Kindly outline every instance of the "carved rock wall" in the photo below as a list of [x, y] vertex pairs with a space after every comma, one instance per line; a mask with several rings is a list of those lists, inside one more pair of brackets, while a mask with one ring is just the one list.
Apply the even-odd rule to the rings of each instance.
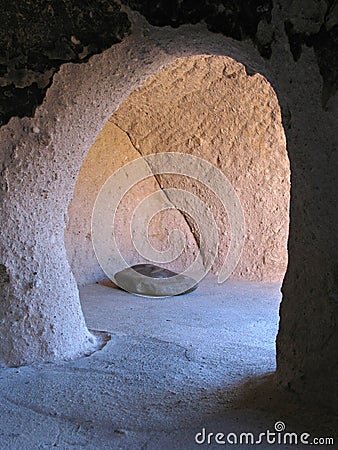
[[[243, 253], [238, 266], [233, 274], [234, 278], [265, 281], [282, 281], [287, 263], [287, 242], [289, 219], [289, 166], [278, 101], [269, 83], [260, 75], [248, 76], [243, 66], [230, 58], [211, 56], [197, 56], [180, 59], [166, 69], [153, 76], [140, 88], [131, 94], [121, 105], [118, 111], [113, 115], [89, 152], [80, 172], [69, 214], [70, 220], [67, 232], [67, 247], [72, 267], [78, 282], [92, 281], [101, 276], [92, 247], [90, 235], [90, 219], [98, 190], [110, 175], [121, 166], [130, 160], [129, 154], [132, 150], [137, 156], [160, 152], [177, 152], [186, 153], [206, 159], [220, 169], [232, 183], [243, 206], [247, 232]], [[194, 259], [199, 235], [192, 222], [188, 228], [185, 216], [171, 210], [159, 215], [151, 224], [149, 232], [150, 240], [155, 247], [162, 251], [168, 244], [168, 232], [177, 226], [186, 236], [187, 244], [182, 256], [168, 265], [172, 270], [181, 270], [188, 267]], [[216, 273], [222, 265], [229, 248], [230, 230], [226, 211], [218, 199], [199, 183], [186, 177], [160, 176], [161, 186], [165, 188], [175, 187], [195, 194], [207, 204], [215, 218], [219, 232], [219, 252], [212, 269]], [[153, 181], [152, 188], [147, 190], [144, 184], [133, 189], [132, 193], [124, 200], [116, 232], [122, 253], [130, 264], [144, 261], [133, 247], [130, 237], [130, 219], [138, 203], [157, 188]], [[197, 213], [196, 222], [202, 220]]]
[[[42, 44], [47, 47], [47, 59], [53, 56], [53, 45], [59, 40], [77, 46], [79, 41], [96, 42], [104, 28], [101, 19], [110, 23], [112, 2], [91, 2], [99, 20], [95, 21], [86, 6], [80, 5], [87, 11], [84, 29], [92, 30], [81, 40], [73, 25], [81, 16], [77, 2], [61, 0], [52, 4], [67, 5], [68, 9], [56, 16], [53, 25], [41, 12], [53, 2], [27, 1], [2, 3], [2, 21], [0, 53], [0, 105], [3, 125], [0, 129], [1, 160], [0, 179], [1, 230], [0, 255], [1, 315], [0, 320], [1, 359], [11, 365], [76, 356], [94, 346], [81, 312], [76, 284], [70, 270], [63, 239], [68, 209], [83, 159], [103, 126], [130, 92], [143, 84], [146, 79], [179, 57], [203, 54], [228, 56], [244, 64], [249, 73], [261, 73], [269, 80], [279, 98], [291, 170], [290, 230], [288, 243], [289, 263], [284, 283], [277, 348], [277, 378], [279, 385], [294, 392], [305, 401], [328, 407], [337, 413], [338, 397], [337, 321], [338, 313], [337, 171], [337, 138], [338, 22], [336, 1], [297, 0], [253, 1], [217, 0], [148, 2], [124, 1], [142, 14], [125, 9], [132, 24], [132, 33], [119, 44], [109, 48], [129, 26], [124, 15], [115, 17], [118, 30], [112, 38], [95, 47], [86, 64], [63, 64], [74, 60], [56, 53], [56, 65], [39, 65]], [[33, 15], [24, 8], [38, 6]], [[35, 47], [36, 37], [43, 43]], [[83, 51], [78, 47], [80, 60]]]

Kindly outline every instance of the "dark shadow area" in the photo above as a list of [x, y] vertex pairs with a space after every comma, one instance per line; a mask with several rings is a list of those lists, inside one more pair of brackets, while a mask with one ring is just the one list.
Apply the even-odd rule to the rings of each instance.
[[298, 398], [297, 394], [286, 391], [278, 387], [276, 379], [275, 373], [269, 373], [262, 376], [253, 377], [246, 380], [235, 389], [236, 393], [233, 403], [234, 408], [254, 413], [257, 418], [260, 414], [274, 417], [276, 421], [283, 421], [286, 426], [286, 431], [302, 433], [306, 432], [318, 437], [323, 436], [333, 437], [337, 443], [337, 430], [338, 416], [329, 415], [320, 408], [315, 408], [300, 402]]

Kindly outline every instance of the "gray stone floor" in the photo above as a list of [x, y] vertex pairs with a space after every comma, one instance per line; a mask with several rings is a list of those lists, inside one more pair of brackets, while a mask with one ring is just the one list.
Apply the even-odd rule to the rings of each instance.
[[[241, 433], [253, 433], [255, 438], [268, 430], [272, 433], [276, 422], [283, 421], [288, 432], [310, 433], [309, 442], [315, 437], [331, 437], [337, 428], [335, 419], [300, 405], [294, 399], [276, 391], [274, 382], [275, 358], [275, 341], [278, 325], [278, 309], [281, 296], [279, 284], [230, 281], [220, 286], [210, 279], [203, 282], [195, 292], [177, 297], [158, 299], [136, 297], [119, 290], [97, 284], [85, 286], [80, 291], [83, 308], [89, 328], [110, 333], [112, 338], [103, 349], [88, 357], [56, 364], [43, 364], [0, 370], [1, 406], [0, 429], [0, 450], [15, 449], [117, 449], [140, 450], [216, 448], [247, 448], [247, 445], [216, 444], [215, 433], [223, 433], [225, 437], [219, 437], [219, 442], [230, 437], [230, 433]], [[255, 443], [251, 448], [312, 448], [312, 445], [269, 444], [262, 437], [262, 444]], [[209, 438], [212, 445], [195, 443], [195, 435], [204, 429], [215, 434]], [[203, 435], [198, 435], [199, 440], [203, 442]]]

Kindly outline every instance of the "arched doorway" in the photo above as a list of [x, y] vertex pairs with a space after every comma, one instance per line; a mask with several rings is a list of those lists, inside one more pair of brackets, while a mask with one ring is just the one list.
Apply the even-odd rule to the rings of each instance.
[[[91, 218], [95, 201], [100, 189], [109, 177], [121, 167], [136, 158], [159, 152], [179, 152], [203, 158], [223, 172], [236, 191], [243, 208], [246, 225], [246, 238], [241, 258], [231, 277], [237, 279], [264, 281], [282, 281], [287, 266], [287, 249], [289, 193], [289, 164], [278, 102], [273, 90], [265, 78], [259, 75], [248, 77], [243, 66], [228, 57], [201, 55], [187, 58], [181, 58], [164, 70], [154, 75], [140, 88], [133, 92], [110, 118], [90, 150], [80, 171], [69, 213], [70, 219], [66, 234], [66, 244], [73, 271], [79, 284], [98, 280], [104, 276], [94, 253], [91, 235]], [[228, 253], [230, 234], [227, 213], [217, 199], [198, 180], [198, 173], [196, 179], [176, 175], [153, 177], [134, 187], [120, 205], [115, 231], [121, 252], [130, 265], [145, 262], [134, 247], [130, 234], [130, 224], [135, 210], [145, 197], [159, 189], [177, 187], [200, 197], [207, 205], [216, 221], [219, 234], [218, 253], [211, 272], [217, 273]], [[161, 251], [168, 245], [168, 236], [175, 227], [185, 235], [186, 245], [180, 256], [165, 266], [173, 270], [181, 271], [191, 264], [199, 248], [198, 226], [201, 219], [197, 214], [194, 225], [173, 205], [171, 210], [153, 217], [148, 233], [152, 244]]]
[[[1, 321], [1, 357], [8, 365], [20, 365], [35, 361], [71, 358], [93, 347], [93, 340], [85, 326], [75, 283], [71, 273], [64, 245], [64, 229], [67, 222], [67, 211], [83, 159], [103, 126], [127, 95], [153, 74], [180, 57], [196, 54], [227, 55], [242, 63], [250, 73], [262, 73], [272, 84], [278, 96], [287, 137], [292, 179], [289, 250], [289, 265], [283, 288], [284, 296], [281, 312], [281, 325], [278, 341], [278, 375], [280, 383], [302, 394], [304, 398], [313, 399], [313, 391], [318, 402], [336, 407], [336, 359], [331, 357], [335, 352], [337, 307], [333, 299], [336, 293], [335, 258], [336, 247], [326, 238], [334, 227], [335, 191], [331, 189], [335, 179], [333, 151], [326, 159], [319, 156], [318, 148], [328, 146], [332, 148], [336, 138], [332, 133], [336, 121], [330, 111], [323, 110], [320, 100], [322, 83], [313, 52], [309, 50], [296, 64], [292, 59], [285, 34], [279, 28], [280, 40], [275, 41], [271, 60], [264, 62], [249, 42], [236, 42], [210, 33], [202, 26], [185, 26], [177, 30], [152, 28], [139, 23], [135, 32], [121, 44], [95, 57], [82, 66], [64, 65], [56, 75], [43, 105], [38, 108], [33, 119], [14, 119], [5, 127], [1, 127], [1, 142], [9, 144], [5, 154], [11, 165], [10, 176], [6, 173], [2, 199], [5, 213], [2, 220], [1, 271], [3, 307]], [[320, 366], [326, 370], [319, 377], [315, 359], [320, 357]], [[322, 211], [323, 197], [328, 205], [328, 214]], [[318, 320], [313, 321], [313, 310]], [[307, 70], [313, 65], [317, 70]], [[25, 205], [24, 211], [17, 205]]]
[[[20, 202], [13, 193], [6, 207], [13, 209], [8, 221], [3, 220], [3, 233], [14, 234], [15, 213], [19, 214], [17, 234], [27, 243], [38, 234], [39, 246], [21, 247], [21, 259], [34, 260], [36, 268], [29, 266], [22, 267], [20, 259], [11, 259], [4, 269], [6, 278], [11, 282], [3, 284], [6, 301], [3, 308], [5, 316], [11, 312], [11, 297], [20, 298], [17, 314], [21, 317], [21, 310], [30, 309], [30, 304], [43, 304], [43, 312], [33, 310], [25, 322], [28, 328], [38, 326], [39, 331], [23, 337], [21, 332], [13, 336], [12, 317], [3, 321], [2, 335], [7, 336], [1, 349], [2, 357], [7, 364], [19, 365], [38, 360], [52, 360], [79, 355], [92, 349], [97, 345], [96, 339], [89, 334], [85, 326], [75, 281], [72, 275], [64, 245], [64, 230], [68, 220], [68, 208], [73, 195], [78, 173], [86, 154], [104, 125], [128, 94], [143, 84], [145, 80], [180, 57], [197, 54], [227, 55], [246, 65], [250, 72], [265, 72], [262, 62], [252, 49], [240, 47], [222, 36], [211, 34], [202, 27], [197, 26], [164, 31], [153, 28], [151, 39], [141, 40], [135, 34], [111, 50], [92, 58], [88, 65], [64, 65], [55, 77], [45, 102], [37, 109], [36, 118], [13, 121], [8, 127], [1, 128], [3, 142], [17, 140], [25, 151], [16, 170], [11, 173], [13, 185], [22, 185], [24, 179], [27, 187], [18, 193]], [[15, 206], [17, 202], [26, 204], [26, 214], [32, 218], [26, 231], [31, 237], [25, 237], [21, 216]], [[12, 255], [11, 242], [4, 241], [4, 252]], [[26, 279], [30, 279], [34, 289], [26, 290]], [[43, 189], [42, 195], [40, 186], [46, 186], [46, 181], [53, 189]], [[45, 211], [44, 215], [36, 214], [36, 210]], [[46, 145], [51, 150], [45, 154]], [[25, 130], [32, 130], [28, 137]], [[35, 152], [34, 162], [30, 156]], [[27, 178], [27, 171], [33, 174]], [[12, 336], [16, 343], [12, 344]]]

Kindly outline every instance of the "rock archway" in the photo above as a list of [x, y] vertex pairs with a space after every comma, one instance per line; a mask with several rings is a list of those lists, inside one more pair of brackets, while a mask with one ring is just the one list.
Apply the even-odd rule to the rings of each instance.
[[280, 327], [277, 344], [277, 378], [279, 384], [298, 393], [303, 399], [317, 402], [337, 411], [338, 400], [337, 318], [338, 314], [336, 191], [337, 156], [336, 113], [336, 98], [325, 90], [325, 109], [322, 102], [322, 79], [313, 48], [303, 48], [296, 62], [291, 53], [282, 15], [277, 8], [273, 19], [275, 36], [269, 60], [263, 60], [250, 41], [239, 42], [211, 33], [202, 25], [186, 25], [176, 29], [154, 28], [136, 17], [131, 36], [82, 65], [64, 64], [56, 75], [43, 103], [36, 111], [34, 118], [13, 118], [0, 130], [2, 147], [1, 198], [2, 213], [1, 224], [0, 266], [2, 305], [0, 316], [1, 359], [9, 365], [20, 365], [36, 361], [75, 357], [96, 347], [95, 339], [87, 330], [81, 310], [75, 281], [71, 273], [64, 245], [64, 231], [67, 221], [67, 209], [72, 197], [78, 172], [85, 156], [103, 126], [124, 98], [151, 75], [180, 57], [196, 54], [226, 55], [242, 63], [249, 73], [261, 73], [270, 81], [277, 94], [281, 108], [291, 166], [291, 197], [288, 271], [284, 280]]
[[[91, 215], [100, 189], [112, 174], [125, 164], [147, 154], [163, 152], [178, 152], [200, 157], [210, 162], [227, 177], [235, 189], [243, 208], [246, 225], [246, 239], [240, 261], [233, 273], [232, 278], [259, 281], [282, 281], [286, 270], [287, 262], [287, 242], [289, 218], [289, 165], [285, 144], [285, 139], [277, 98], [267, 80], [260, 75], [249, 76], [242, 65], [227, 57], [206, 55], [198, 55], [187, 58], [180, 58], [167, 68], [149, 78], [144, 85], [132, 93], [120, 106], [117, 112], [111, 116], [88, 153], [81, 168], [69, 212], [69, 221], [66, 234], [67, 249], [73, 272], [79, 284], [99, 280], [103, 275], [94, 253], [91, 234]], [[216, 273], [222, 265], [229, 249], [230, 229], [226, 210], [215, 196], [197, 181], [199, 174], [195, 173], [196, 181], [182, 176], [153, 178], [133, 188], [122, 202], [118, 211], [115, 232], [121, 252], [130, 265], [146, 262], [133, 246], [130, 234], [130, 224], [136, 208], [145, 197], [158, 190], [179, 187], [183, 192], [187, 190], [203, 199], [217, 223], [219, 241], [217, 258], [211, 272]], [[175, 271], [185, 270], [192, 263], [199, 248], [197, 228], [202, 220], [195, 211], [195, 229], [178, 209], [170, 209], [152, 218], [149, 229], [150, 240], [156, 249], [168, 248], [168, 237], [175, 228], [184, 233], [186, 243], [182, 254], [166, 266]], [[169, 199], [163, 196], [163, 208]], [[148, 241], [145, 229], [142, 241]]]

